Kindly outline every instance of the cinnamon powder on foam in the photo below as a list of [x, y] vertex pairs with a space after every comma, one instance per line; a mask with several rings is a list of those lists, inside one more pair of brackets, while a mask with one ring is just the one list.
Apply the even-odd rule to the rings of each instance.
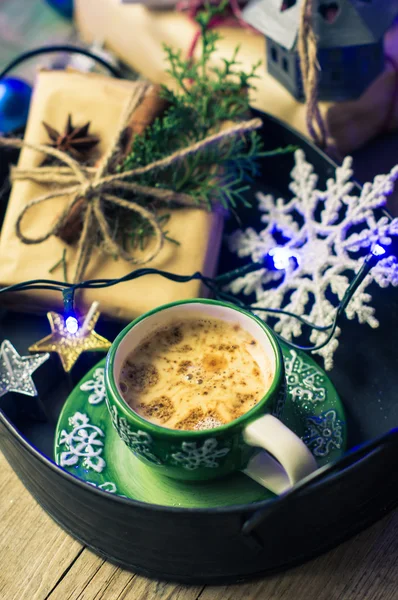
[[152, 422], [165, 427], [184, 430], [209, 429], [229, 422], [245, 414], [260, 401], [272, 383], [273, 373], [269, 358], [253, 337], [238, 324], [226, 322], [218, 319], [205, 319], [193, 318], [174, 322], [171, 326], [156, 330], [128, 356], [123, 366], [120, 378], [120, 389], [125, 400], [135, 412]]

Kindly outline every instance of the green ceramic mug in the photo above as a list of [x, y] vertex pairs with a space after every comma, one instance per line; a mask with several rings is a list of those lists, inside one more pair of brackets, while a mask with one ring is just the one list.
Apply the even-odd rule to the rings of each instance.
[[[107, 404], [113, 424], [121, 438], [136, 456], [157, 471], [172, 478], [197, 481], [213, 479], [240, 470], [276, 493], [280, 493], [316, 469], [315, 460], [303, 442], [277, 418], [285, 397], [285, 382], [283, 357], [275, 335], [262, 321], [253, 315], [231, 304], [212, 300], [197, 299], [171, 303], [157, 308], [141, 316], [127, 326], [113, 342], [107, 358], [105, 373]], [[208, 430], [176, 430], [163, 427], [148, 421], [133, 411], [123, 399], [118, 383], [123, 364], [129, 353], [154, 331], [178, 320], [193, 317], [215, 318], [239, 324], [256, 339], [272, 362], [274, 374], [272, 384], [261, 401], [245, 414], [227, 424]], [[259, 453], [259, 449], [267, 451]]]

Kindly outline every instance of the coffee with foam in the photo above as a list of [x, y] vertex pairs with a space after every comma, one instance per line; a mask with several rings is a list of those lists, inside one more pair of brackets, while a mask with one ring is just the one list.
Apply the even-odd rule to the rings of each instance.
[[245, 414], [261, 400], [270, 387], [275, 376], [268, 356], [255, 339], [238, 324], [211, 318], [188, 318], [176, 321], [155, 331], [142, 342], [129, 354], [122, 367], [119, 382], [119, 388], [124, 399], [135, 412], [149, 421], [167, 428], [183, 430], [196, 430], [211, 429], [230, 422]]

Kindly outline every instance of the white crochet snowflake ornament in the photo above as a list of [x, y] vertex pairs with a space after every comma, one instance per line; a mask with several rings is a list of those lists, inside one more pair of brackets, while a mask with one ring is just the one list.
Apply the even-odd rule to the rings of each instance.
[[[283, 309], [302, 316], [321, 326], [329, 325], [335, 313], [337, 303], [333, 299], [342, 299], [355, 273], [359, 270], [367, 253], [373, 250], [376, 245], [386, 246], [390, 244], [392, 235], [398, 235], [398, 219], [390, 220], [387, 216], [376, 217], [375, 210], [385, 205], [387, 196], [393, 189], [395, 181], [398, 177], [398, 166], [394, 167], [389, 174], [377, 176], [372, 183], [366, 183], [357, 196], [352, 176], [352, 159], [348, 156], [340, 167], [336, 168], [335, 179], [328, 179], [325, 192], [317, 189], [318, 178], [312, 165], [308, 163], [302, 150], [297, 150], [289, 187], [294, 196], [290, 200], [276, 199], [271, 195], [258, 194], [259, 209], [262, 213], [261, 220], [266, 226], [258, 233], [252, 228], [237, 231], [229, 237], [230, 249], [241, 257], [251, 257], [254, 262], [263, 262], [265, 257], [277, 247], [281, 235], [288, 240], [283, 246], [291, 257], [283, 270], [272, 270], [261, 268], [233, 281], [227, 288], [235, 294], [255, 295], [254, 306]], [[360, 323], [366, 323], [374, 328], [378, 326], [371, 303], [372, 297], [365, 290], [374, 279], [381, 287], [398, 284], [398, 263], [394, 255], [381, 259], [357, 290], [346, 309], [348, 319], [358, 318]], [[275, 331], [286, 339], [291, 340], [300, 336], [303, 328], [299, 321], [286, 315], [273, 315]], [[316, 352], [323, 356], [326, 370], [333, 367], [333, 355], [338, 346], [337, 336], [341, 332], [337, 329], [335, 335], [328, 345]], [[312, 330], [310, 341], [313, 346], [325, 340], [326, 333]], [[259, 310], [258, 315], [265, 320], [271, 316]]]

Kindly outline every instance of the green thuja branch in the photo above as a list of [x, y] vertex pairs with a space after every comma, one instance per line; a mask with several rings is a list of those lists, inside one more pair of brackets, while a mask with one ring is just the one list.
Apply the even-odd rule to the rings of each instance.
[[[241, 121], [250, 117], [249, 90], [253, 88], [260, 62], [253, 65], [249, 72], [242, 71], [238, 58], [239, 46], [229, 59], [223, 59], [220, 66], [212, 65], [217, 43], [221, 36], [207, 27], [214, 16], [223, 13], [228, 2], [226, 0], [218, 6], [208, 6], [195, 17], [201, 31], [201, 57], [197, 62], [183, 57], [181, 51], [165, 45], [164, 49], [169, 66], [167, 70], [173, 81], [173, 89], [164, 86], [160, 94], [167, 101], [168, 107], [164, 114], [156, 119], [144, 132], [133, 139], [130, 151], [119, 169], [123, 171], [133, 169], [163, 158], [220, 130], [227, 121]], [[199, 205], [205, 203], [210, 210], [215, 202], [227, 208], [235, 208], [239, 203], [248, 204], [243, 194], [248, 188], [247, 183], [259, 172], [259, 159], [279, 153], [292, 151], [291, 147], [264, 153], [262, 139], [256, 131], [248, 135], [224, 140], [217, 145], [206, 147], [165, 169], [148, 173], [140, 177], [140, 184], [166, 188], [190, 195]], [[151, 236], [151, 228], [141, 222], [137, 215], [131, 229], [130, 243], [135, 246], [143, 247]]]

